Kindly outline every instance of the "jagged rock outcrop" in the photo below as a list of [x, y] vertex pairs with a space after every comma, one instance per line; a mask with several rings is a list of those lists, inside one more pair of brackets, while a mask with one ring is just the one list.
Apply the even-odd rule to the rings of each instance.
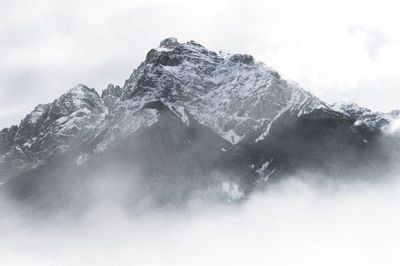
[[80, 143], [93, 133], [90, 131], [97, 126], [104, 118], [106, 109], [100, 97], [94, 89], [90, 89], [84, 85], [79, 84], [50, 104], [42, 104], [37, 106], [34, 111], [27, 115], [21, 122], [19, 126], [4, 130], [1, 132], [13, 132], [8, 138], [12, 137], [12, 142], [8, 141], [7, 149], [2, 148], [3, 151], [0, 155], [0, 175], [2, 179], [7, 179], [13, 176], [38, 166], [44, 163], [51, 157], [65, 152], [71, 147]]
[[364, 123], [370, 127], [381, 128], [389, 126], [396, 120], [400, 119], [400, 110], [394, 110], [388, 113], [378, 112], [374, 112], [367, 108], [358, 106], [357, 104], [348, 102], [339, 102], [331, 105], [330, 107], [335, 110], [339, 112], [344, 113], [348, 115], [353, 118], [358, 120], [358, 123]]
[[[183, 199], [192, 190], [205, 189], [207, 184], [225, 190], [229, 198], [239, 199], [260, 182], [292, 174], [301, 169], [308, 169], [341, 175], [348, 169], [361, 169], [382, 161], [375, 158], [384, 158], [380, 143], [383, 127], [389, 125], [399, 113], [385, 114], [377, 113], [351, 105], [335, 105], [329, 106], [294, 83], [281, 78], [277, 72], [249, 55], [216, 53], [193, 41], [180, 44], [174, 37], [162, 41], [158, 47], [149, 51], [145, 59], [126, 81], [123, 87], [110, 85], [99, 95], [95, 90], [80, 84], [70, 90], [52, 103], [38, 106], [16, 126], [0, 131], [0, 178], [8, 181], [6, 186], [15, 191], [25, 191], [24, 196], [29, 198], [37, 196], [35, 187], [48, 183], [50, 187], [70, 187], [63, 182], [81, 182], [79, 178], [67, 179], [72, 176], [91, 180], [101, 173], [106, 173], [111, 165], [117, 165], [124, 180], [136, 175], [148, 181], [147, 194], [157, 190], [159, 202], [167, 202], [169, 197]], [[162, 193], [163, 187], [169, 187], [168, 193]], [[175, 196], [172, 187], [180, 187]]]
[[111, 108], [116, 101], [121, 95], [122, 94], [122, 90], [120, 86], [114, 86], [113, 84], [109, 84], [106, 89], [102, 91], [101, 97], [103, 100], [105, 105], [109, 108]]
[[260, 62], [256, 62], [250, 55], [236, 55], [224, 56], [208, 50], [199, 44], [193, 41], [183, 44], [178, 43], [173, 39], [168, 39], [160, 43], [160, 47], [149, 52], [145, 60], [126, 82], [123, 91], [123, 100], [129, 100], [138, 101], [144, 98], [150, 100], [162, 99], [164, 103], [172, 108], [182, 117], [186, 120], [186, 112], [192, 114], [196, 120], [208, 126], [217, 132], [220, 136], [233, 143], [237, 143], [247, 137], [254, 131], [259, 132], [258, 136], [251, 135], [252, 140], [261, 139], [268, 134], [269, 127], [276, 117], [286, 111], [290, 111], [299, 115], [307, 113], [317, 108], [328, 108], [324, 103], [295, 84], [281, 79], [278, 73]]

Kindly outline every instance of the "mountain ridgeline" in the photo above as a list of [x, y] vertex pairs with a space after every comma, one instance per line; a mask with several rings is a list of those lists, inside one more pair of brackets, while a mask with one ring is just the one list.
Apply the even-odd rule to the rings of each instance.
[[134, 202], [149, 201], [153, 207], [184, 202], [193, 195], [230, 201], [244, 199], [250, 192], [286, 177], [310, 173], [346, 180], [354, 177], [377, 178], [390, 171], [399, 148], [398, 133], [392, 124], [400, 118], [400, 112], [377, 113], [353, 104], [340, 103], [328, 105], [294, 83], [282, 79], [278, 73], [249, 55], [216, 53], [193, 41], [180, 43], [172, 37], [162, 41], [158, 47], [149, 51], [146, 58], [125, 82], [122, 87], [110, 85], [99, 95], [95, 90], [79, 84], [51, 103], [39, 105], [16, 126], [4, 129], [0, 133], [0, 193], [8, 195], [24, 206], [32, 206], [49, 209], [92, 200], [86, 195], [111, 192], [124, 195], [128, 207]]

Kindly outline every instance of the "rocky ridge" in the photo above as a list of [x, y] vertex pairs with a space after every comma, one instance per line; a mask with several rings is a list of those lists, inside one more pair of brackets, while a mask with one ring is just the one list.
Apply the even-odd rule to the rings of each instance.
[[[268, 180], [272, 175], [281, 176], [286, 170], [319, 165], [324, 167], [335, 160], [344, 161], [343, 165], [352, 165], [351, 159], [363, 154], [374, 154], [375, 140], [381, 129], [390, 128], [399, 116], [399, 111], [386, 114], [373, 112], [355, 105], [342, 103], [328, 105], [300, 87], [295, 83], [282, 79], [278, 73], [261, 62], [256, 61], [251, 55], [216, 53], [193, 41], [181, 44], [173, 37], [162, 41], [158, 47], [150, 50], [145, 59], [133, 72], [122, 87], [110, 84], [100, 95], [93, 89], [81, 84], [76, 86], [51, 103], [38, 106], [22, 120], [20, 124], [0, 131], [0, 178], [3, 183], [22, 174], [26, 176], [32, 171], [50, 163], [58, 162], [65, 155], [72, 158], [73, 167], [80, 169], [92, 161], [97, 161], [99, 166], [105, 163], [99, 158], [125, 154], [120, 160], [135, 160], [149, 167], [143, 170], [149, 176], [161, 178], [164, 167], [175, 167], [185, 160], [180, 169], [170, 171], [172, 176], [177, 175], [182, 168], [187, 176], [205, 173], [207, 168], [224, 169], [233, 169], [243, 175], [233, 183], [223, 182], [222, 189], [230, 193], [235, 190], [235, 196], [244, 194], [239, 184], [246, 186], [254, 182], [253, 176], [259, 177], [255, 183]], [[164, 160], [163, 153], [175, 148], [184, 154], [174, 154], [178, 161]], [[199, 168], [190, 173], [193, 163], [186, 158], [200, 161]], [[371, 156], [357, 164], [366, 165], [375, 157]], [[207, 158], [199, 157], [199, 149]], [[158, 158], [161, 163], [147, 158]], [[137, 143], [146, 143], [150, 148]], [[159, 169], [155, 173], [152, 168]], [[346, 152], [348, 157], [342, 156]]]

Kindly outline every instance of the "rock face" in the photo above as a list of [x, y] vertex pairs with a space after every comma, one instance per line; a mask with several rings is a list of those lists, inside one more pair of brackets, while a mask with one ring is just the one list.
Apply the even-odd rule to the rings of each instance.
[[108, 108], [112, 107], [117, 99], [121, 96], [122, 90], [120, 86], [115, 86], [112, 84], [110, 84], [106, 87], [108, 88], [102, 91], [101, 97], [104, 103]]
[[[151, 50], [147, 55], [146, 60], [131, 76], [126, 82], [122, 94], [123, 100], [137, 101], [162, 99], [162, 101], [184, 119], [188, 119], [186, 113], [190, 113], [199, 122], [211, 128], [222, 137], [232, 143], [237, 143], [246, 138], [261, 139], [268, 134], [269, 127], [278, 116], [286, 111], [290, 111], [299, 115], [308, 113], [314, 109], [328, 108], [325, 104], [293, 83], [281, 79], [278, 73], [259, 62], [255, 62], [252, 56], [246, 55], [238, 55], [224, 56], [208, 50], [196, 42], [180, 44], [173, 39], [168, 39], [161, 42], [159, 48]], [[259, 136], [253, 135], [248, 135], [253, 131], [257, 131]]]
[[18, 127], [14, 126], [9, 129], [4, 129], [4, 138], [9, 141], [1, 145], [2, 149], [0, 160], [0, 175], [3, 179], [7, 179], [18, 174], [36, 167], [44, 163], [53, 156], [64, 153], [72, 146], [80, 143], [92, 133], [91, 130], [99, 124], [104, 118], [106, 109], [101, 99], [95, 90], [80, 84], [70, 90], [52, 103], [43, 105], [38, 105], [33, 112], [29, 114], [23, 119]]
[[122, 87], [110, 85], [99, 96], [95, 90], [80, 84], [70, 90], [52, 103], [38, 106], [16, 126], [0, 131], [0, 178], [7, 181], [5, 187], [24, 199], [49, 196], [42, 191], [54, 191], [68, 199], [72, 194], [59, 192], [68, 187], [74, 187], [73, 191], [80, 191], [72, 184], [81, 184], [83, 180], [92, 180], [103, 172], [117, 171], [124, 180], [139, 176], [146, 194], [157, 194], [157, 202], [179, 201], [195, 190], [205, 190], [211, 185], [227, 197], [233, 199], [241, 198], [258, 184], [269, 179], [276, 179], [302, 168], [343, 174], [341, 170], [370, 164], [383, 154], [379, 146], [383, 126], [388, 126], [398, 113], [388, 114], [374, 113], [368, 110], [350, 105], [337, 104], [329, 106], [294, 83], [282, 79], [278, 73], [249, 55], [226, 55], [208, 50], [196, 42], [180, 43], [173, 37], [162, 41], [158, 47], [149, 51], [144, 62], [139, 65]]
[[343, 102], [339, 102], [331, 105], [332, 109], [346, 114], [353, 118], [358, 120], [360, 123], [364, 123], [370, 127], [381, 128], [388, 126], [400, 118], [400, 110], [395, 110], [389, 113], [375, 112], [367, 108], [361, 107], [354, 103]]

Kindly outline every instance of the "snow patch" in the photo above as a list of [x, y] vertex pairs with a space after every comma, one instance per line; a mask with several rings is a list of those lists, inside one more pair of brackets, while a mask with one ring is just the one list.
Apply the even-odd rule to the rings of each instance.
[[231, 129], [222, 136], [225, 139], [234, 144], [237, 144], [242, 138], [242, 137], [238, 135]]
[[222, 182], [222, 190], [228, 197], [228, 202], [242, 199], [244, 195], [244, 192], [240, 190], [240, 189], [238, 185], [234, 183]]
[[153, 48], [157, 51], [160, 52], [168, 52], [173, 50], [173, 48], [163, 47], [162, 47]]
[[180, 116], [181, 121], [185, 123], [188, 127], [190, 125], [188, 116], [187, 115], [184, 107], [180, 105], [181, 106], [175, 106], [175, 108], [172, 104], [168, 103], [167, 104], [167, 105], [171, 111], [173, 111], [179, 118]]
[[272, 160], [270, 160], [266, 162], [258, 169], [256, 171], [259, 175], [261, 177], [266, 169], [267, 169], [270, 164]]
[[356, 120], [354, 123], [354, 126], [358, 127], [359, 126], [363, 125], [364, 123], [364, 122], [360, 120]]
[[89, 156], [89, 155], [85, 153], [81, 153], [77, 158], [76, 160], [76, 164], [79, 166], [83, 164], [88, 160]]
[[268, 181], [270, 176], [275, 173], [276, 169], [277, 168], [274, 169], [263, 178], [263, 181], [266, 182]]

